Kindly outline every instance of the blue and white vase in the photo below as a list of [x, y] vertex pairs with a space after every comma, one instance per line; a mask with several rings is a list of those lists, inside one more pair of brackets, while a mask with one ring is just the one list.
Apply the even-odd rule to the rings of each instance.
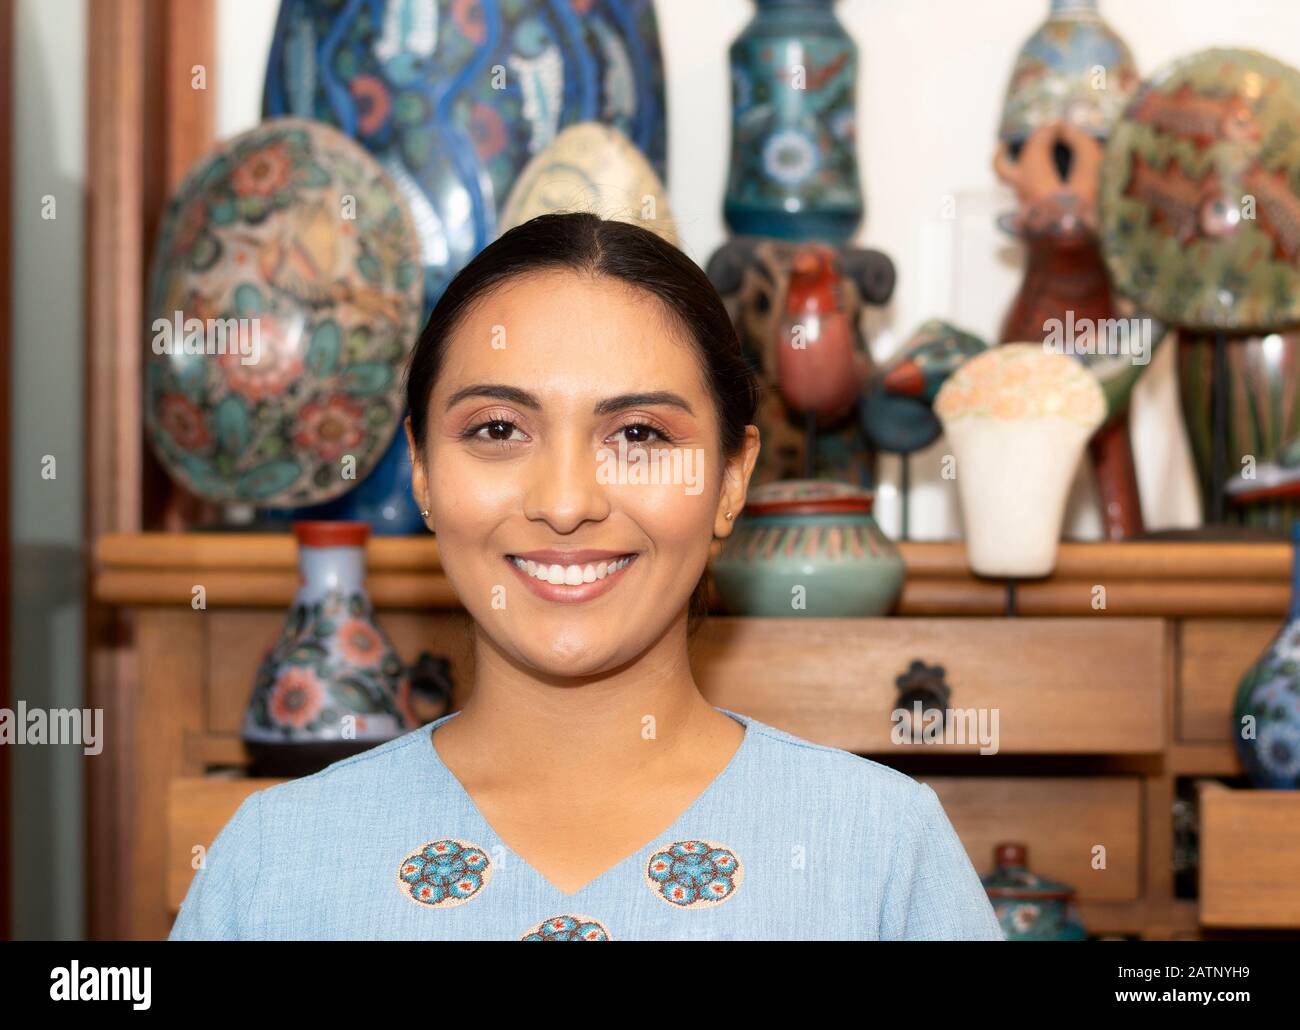
[[851, 239], [865, 214], [855, 152], [855, 94], [858, 57], [856, 45], [832, 11], [833, 0], [756, 0], [758, 12], [730, 47], [733, 111], [731, 161], [724, 207], [725, 220], [732, 233], [837, 243]]
[[298, 521], [293, 527], [299, 546], [299, 586], [280, 637], [259, 667], [242, 728], [242, 739], [250, 757], [252, 776], [302, 776], [409, 731], [418, 724], [410, 705], [410, 678], [390, 640], [376, 622], [365, 584], [367, 526], [363, 523]]
[[1287, 620], [1277, 636], [1241, 680], [1236, 696], [1231, 730], [1242, 765], [1252, 784], [1259, 789], [1300, 789], [1300, 520], [1292, 526], [1293, 552], [1292, 593]]

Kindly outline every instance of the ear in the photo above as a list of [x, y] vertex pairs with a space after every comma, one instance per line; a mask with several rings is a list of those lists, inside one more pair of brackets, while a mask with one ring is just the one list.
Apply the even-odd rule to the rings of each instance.
[[[745, 439], [738, 453], [728, 460], [724, 473], [718, 508], [715, 512], [715, 523], [714, 534], [716, 538], [724, 538], [730, 535], [744, 506], [750, 481], [761, 446], [761, 439], [758, 427], [752, 424], [746, 427]], [[726, 516], [727, 511], [733, 513], [730, 520]]]
[[413, 436], [409, 413], [403, 420], [403, 426], [407, 441], [409, 455], [412, 468], [412, 495], [420, 510], [431, 509], [427, 488], [427, 482], [426, 471], [423, 458]]

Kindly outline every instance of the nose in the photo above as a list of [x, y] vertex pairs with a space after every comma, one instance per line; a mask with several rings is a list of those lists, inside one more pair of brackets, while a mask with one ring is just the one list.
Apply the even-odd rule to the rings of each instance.
[[601, 482], [598, 472], [602, 460], [587, 435], [575, 429], [549, 435], [541, 446], [535, 450], [522, 474], [524, 479], [523, 511], [528, 520], [545, 522], [557, 533], [569, 534], [587, 521], [600, 521], [607, 517], [611, 508], [607, 484]]

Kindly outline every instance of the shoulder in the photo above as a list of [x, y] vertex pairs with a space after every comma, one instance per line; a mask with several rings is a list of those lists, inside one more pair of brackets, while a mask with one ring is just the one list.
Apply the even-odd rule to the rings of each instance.
[[430, 723], [391, 740], [333, 764], [315, 773], [278, 783], [255, 792], [249, 800], [256, 799], [263, 830], [282, 825], [285, 818], [314, 814], [324, 818], [336, 813], [353, 820], [362, 812], [378, 808], [384, 799], [402, 798], [420, 779], [419, 790], [427, 791], [427, 778], [431, 765]]
[[896, 769], [848, 751], [810, 741], [747, 716], [742, 716], [755, 737], [755, 758], [769, 789], [797, 793], [804, 803], [818, 809], [831, 809], [841, 813], [856, 812], [872, 820], [900, 821], [918, 810], [928, 810], [932, 800], [937, 804], [937, 799], [930, 788]]

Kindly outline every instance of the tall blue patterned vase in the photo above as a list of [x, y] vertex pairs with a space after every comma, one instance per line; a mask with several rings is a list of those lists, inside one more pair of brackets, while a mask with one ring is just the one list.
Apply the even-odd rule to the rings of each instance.
[[1242, 765], [1253, 785], [1262, 789], [1300, 789], [1300, 520], [1292, 526], [1293, 552], [1293, 575], [1290, 607], [1286, 622], [1278, 635], [1241, 680], [1234, 705], [1232, 733]]
[[730, 47], [733, 110], [731, 164], [723, 214], [732, 233], [837, 243], [851, 239], [865, 214], [855, 154], [855, 96], [858, 49], [833, 12], [833, 0], [756, 0], [758, 12]]

